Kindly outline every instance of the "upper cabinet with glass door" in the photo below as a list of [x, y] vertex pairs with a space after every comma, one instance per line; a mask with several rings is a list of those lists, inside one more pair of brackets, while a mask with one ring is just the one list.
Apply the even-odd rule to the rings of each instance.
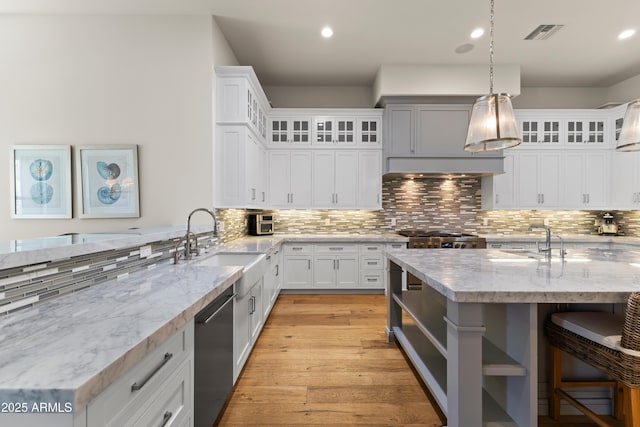
[[356, 143], [356, 138], [357, 134], [356, 129], [356, 119], [352, 117], [314, 117], [314, 137], [313, 144], [329, 144], [352, 145]]
[[607, 110], [587, 109], [540, 109], [536, 110], [516, 110], [518, 121], [523, 142], [519, 148], [583, 148], [587, 146], [591, 148], [608, 147], [611, 138], [609, 126], [609, 114]]
[[284, 146], [284, 144], [290, 144], [290, 146], [310, 145], [312, 136], [311, 127], [311, 117], [289, 117], [273, 116], [270, 120], [271, 125], [269, 143], [273, 145]]

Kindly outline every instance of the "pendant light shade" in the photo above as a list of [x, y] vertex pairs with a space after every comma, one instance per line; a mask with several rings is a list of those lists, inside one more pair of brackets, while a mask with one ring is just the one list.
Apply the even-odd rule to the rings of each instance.
[[619, 151], [640, 151], [640, 98], [628, 104], [626, 112], [623, 121], [622, 127], [616, 148]]
[[489, 50], [490, 56], [489, 79], [490, 85], [489, 90], [490, 94], [479, 98], [474, 103], [467, 134], [464, 150], [472, 152], [491, 151], [514, 147], [521, 144], [522, 140], [519, 135], [517, 123], [509, 95], [498, 93], [493, 93], [493, 83], [494, 27], [494, 0], [490, 0], [490, 24], [489, 31], [490, 37]]
[[509, 94], [491, 94], [477, 99], [473, 106], [464, 149], [471, 152], [490, 151], [513, 147], [519, 145], [522, 141], [518, 133], [518, 127]]

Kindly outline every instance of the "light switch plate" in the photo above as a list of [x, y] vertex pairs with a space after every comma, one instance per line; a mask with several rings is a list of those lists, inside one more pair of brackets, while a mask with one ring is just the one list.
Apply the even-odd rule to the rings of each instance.
[[148, 246], [144, 246], [140, 247], [140, 257], [143, 258], [147, 258], [152, 255], [152, 250], [151, 246], [147, 245]]

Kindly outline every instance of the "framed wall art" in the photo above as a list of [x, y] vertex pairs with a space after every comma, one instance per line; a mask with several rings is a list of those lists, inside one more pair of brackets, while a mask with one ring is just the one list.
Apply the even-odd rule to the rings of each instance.
[[76, 170], [76, 182], [79, 201], [78, 216], [84, 218], [112, 218], [139, 217], [139, 193], [137, 145], [95, 145], [91, 146], [74, 146], [74, 154]]
[[13, 145], [11, 148], [10, 165], [11, 183], [10, 187], [11, 199], [11, 218], [17, 218], [42, 219], [53, 218], [67, 219], [72, 217], [71, 150], [70, 145]]

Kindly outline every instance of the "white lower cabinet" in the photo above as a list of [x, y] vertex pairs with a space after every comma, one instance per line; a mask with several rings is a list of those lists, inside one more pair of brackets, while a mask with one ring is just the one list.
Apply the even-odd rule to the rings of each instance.
[[142, 359], [87, 405], [87, 427], [166, 426], [180, 426], [193, 417], [193, 377], [194, 323], [192, 319]]
[[273, 253], [266, 255], [266, 262], [267, 265], [263, 283], [263, 292], [262, 305], [265, 320], [267, 318], [277, 298], [279, 291], [282, 286], [281, 265], [282, 263], [281, 250], [277, 248]]
[[351, 289], [357, 287], [359, 281], [358, 270], [358, 249], [357, 245], [333, 244], [319, 244], [314, 246], [314, 271], [313, 288], [332, 288]]
[[237, 295], [234, 302], [234, 318], [233, 327], [234, 341], [233, 350], [234, 364], [233, 381], [235, 383], [249, 355], [257, 337], [262, 327], [264, 319], [263, 303], [262, 299], [263, 293], [263, 278], [262, 276], [242, 286], [237, 286]]
[[284, 254], [283, 269], [284, 267], [283, 289], [304, 289], [312, 287], [313, 279], [313, 244], [285, 244], [283, 250]]
[[[283, 273], [283, 289], [293, 290], [297, 289], [318, 290], [378, 290], [385, 289], [386, 281], [385, 258], [384, 253], [385, 243], [358, 243], [352, 244], [341, 242], [337, 243], [323, 243], [285, 244], [284, 248]], [[406, 247], [406, 243], [397, 243], [387, 245], [400, 248]]]

